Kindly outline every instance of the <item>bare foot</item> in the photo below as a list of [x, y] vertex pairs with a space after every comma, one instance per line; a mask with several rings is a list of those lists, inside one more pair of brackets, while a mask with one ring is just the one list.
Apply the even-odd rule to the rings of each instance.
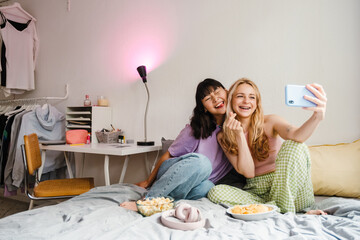
[[311, 215], [329, 215], [327, 213], [321, 210], [310, 210], [306, 212], [306, 214]]
[[134, 211], [138, 211], [136, 204], [136, 202], [124, 202], [120, 204], [120, 206], [126, 209]]

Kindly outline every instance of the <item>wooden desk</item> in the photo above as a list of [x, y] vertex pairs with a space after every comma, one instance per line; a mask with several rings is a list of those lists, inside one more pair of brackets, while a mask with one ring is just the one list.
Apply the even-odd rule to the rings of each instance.
[[[109, 166], [109, 156], [125, 156], [125, 159], [121, 174], [120, 176], [119, 183], [122, 183], [126, 172], [130, 155], [136, 154], [145, 153], [145, 165], [148, 172], [150, 171], [147, 159], [147, 153], [151, 152], [160, 151], [161, 147], [160, 145], [150, 146], [141, 146], [126, 144], [119, 144], [115, 143], [111, 144], [97, 143], [90, 144], [78, 145], [72, 146], [67, 144], [57, 145], [44, 145], [40, 144], [40, 148], [42, 151], [42, 164], [46, 161], [46, 150], [69, 152], [80, 153], [99, 154], [104, 155], [104, 165], [105, 185], [110, 185]], [[65, 157], [66, 163], [68, 167], [70, 177], [73, 177], [69, 163], [67, 157]], [[42, 170], [38, 173], [41, 175]]]

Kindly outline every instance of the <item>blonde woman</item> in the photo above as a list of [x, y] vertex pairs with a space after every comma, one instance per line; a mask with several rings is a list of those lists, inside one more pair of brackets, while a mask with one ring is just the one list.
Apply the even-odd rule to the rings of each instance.
[[[309, 150], [303, 142], [309, 138], [325, 116], [327, 98], [323, 87], [317, 84], [310, 84], [306, 86], [316, 97], [305, 96], [304, 98], [315, 103], [316, 107], [303, 108], [314, 112], [310, 118], [300, 127], [293, 126], [278, 115], [263, 115], [260, 93], [255, 83], [248, 79], [242, 78], [234, 83], [229, 90], [227, 112], [226, 118], [222, 132], [218, 133], [217, 138], [226, 155], [236, 171], [247, 178], [247, 182], [244, 188], [240, 189], [226, 185], [217, 185], [209, 191], [208, 198], [215, 203], [238, 204], [263, 203], [272, 203], [277, 205], [283, 213], [288, 212], [298, 212], [314, 203], [314, 195], [311, 180]], [[287, 140], [282, 143], [282, 139]]]

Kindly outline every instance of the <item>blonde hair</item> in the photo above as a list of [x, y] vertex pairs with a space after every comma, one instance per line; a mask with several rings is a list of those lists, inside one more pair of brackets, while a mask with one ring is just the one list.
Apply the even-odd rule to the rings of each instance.
[[[248, 132], [248, 144], [253, 157], [260, 161], [266, 159], [269, 155], [269, 149], [268, 138], [264, 131], [264, 116], [261, 101], [261, 96], [258, 88], [255, 83], [250, 80], [246, 78], [241, 78], [234, 83], [229, 89], [228, 100], [225, 123], [229, 116], [230, 112], [234, 112], [232, 105], [232, 99], [235, 91], [239, 85], [243, 84], [247, 84], [251, 86], [255, 91], [257, 107], [251, 117]], [[229, 130], [228, 128], [224, 127], [223, 131], [223, 135], [220, 142], [224, 149], [232, 154], [237, 155], [238, 153], [238, 148], [234, 132]]]

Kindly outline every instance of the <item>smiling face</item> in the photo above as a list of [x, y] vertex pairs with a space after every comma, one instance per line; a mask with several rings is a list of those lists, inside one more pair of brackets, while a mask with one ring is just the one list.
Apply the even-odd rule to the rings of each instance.
[[231, 104], [233, 111], [237, 114], [237, 118], [239, 119], [244, 118], [249, 118], [255, 111], [257, 107], [257, 95], [255, 89], [250, 85], [246, 83], [242, 83], [236, 88], [232, 96], [232, 100]]
[[217, 88], [210, 92], [210, 94], [206, 95], [201, 101], [206, 111], [207, 111], [212, 114], [218, 123], [219, 125], [218, 119], [221, 123], [221, 121], [224, 116], [226, 112], [227, 98], [227, 94], [226, 90], [221, 87], [217, 87]]

